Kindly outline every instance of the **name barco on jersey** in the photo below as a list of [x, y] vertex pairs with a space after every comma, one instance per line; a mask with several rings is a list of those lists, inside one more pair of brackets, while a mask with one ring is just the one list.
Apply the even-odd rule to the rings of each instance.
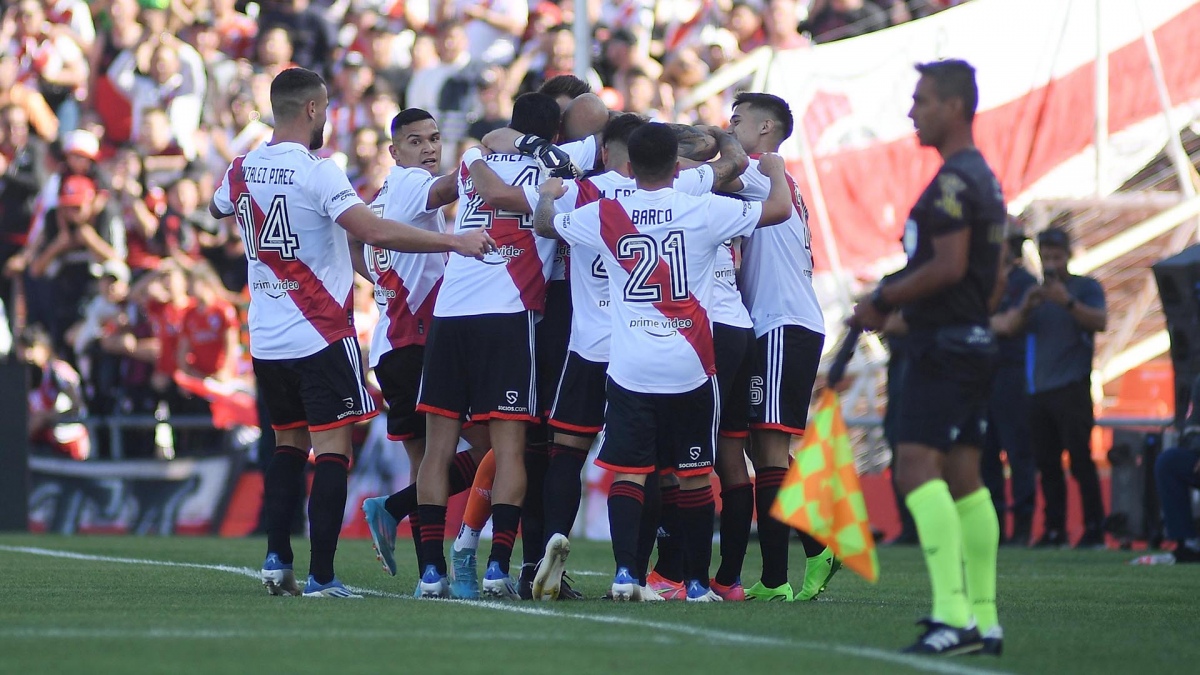
[[635, 209], [630, 212], [630, 217], [633, 225], [654, 225], [663, 224], [672, 221], [672, 209]]
[[294, 185], [293, 177], [295, 169], [278, 167], [248, 166], [242, 165], [242, 180], [247, 183], [283, 185]]

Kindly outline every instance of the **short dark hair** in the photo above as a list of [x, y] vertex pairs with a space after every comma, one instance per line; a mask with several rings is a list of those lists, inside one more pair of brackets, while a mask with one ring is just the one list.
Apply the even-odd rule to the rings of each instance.
[[280, 73], [273, 79], [270, 90], [270, 100], [274, 117], [278, 121], [291, 120], [299, 115], [307, 102], [313, 100], [321, 88], [325, 86], [323, 78], [315, 72], [307, 69], [297, 67], [287, 69]]
[[1068, 232], [1064, 229], [1060, 227], [1050, 227], [1040, 232], [1037, 236], [1037, 242], [1039, 247], [1044, 246], [1057, 247], [1069, 251], [1071, 250], [1071, 238]]
[[573, 75], [563, 74], [551, 78], [543, 83], [537, 92], [554, 98], [563, 95], [573, 99], [583, 94], [592, 92], [590, 85], [585, 81]]
[[943, 100], [957, 98], [962, 100], [966, 122], [973, 121], [978, 103], [978, 90], [975, 77], [975, 68], [965, 61], [958, 58], [918, 64], [914, 68], [924, 77], [928, 77], [934, 82], [938, 97]]
[[635, 129], [630, 135], [628, 141], [628, 150], [633, 172], [636, 178], [648, 180], [657, 180], [667, 177], [675, 170], [678, 156], [678, 141], [674, 131], [667, 124], [657, 123], [646, 123]]
[[531, 92], [519, 96], [514, 102], [510, 128], [525, 134], [532, 134], [548, 140], [553, 140], [558, 133], [561, 114], [559, 106], [553, 97], [543, 93]]
[[766, 93], [756, 92], [741, 92], [736, 95], [733, 104], [733, 108], [742, 105], [748, 105], [756, 109], [764, 111], [779, 124], [782, 133], [781, 140], [789, 138], [793, 132], [794, 126], [794, 118], [790, 107], [786, 101], [778, 96]]
[[621, 113], [611, 117], [604, 127], [602, 134], [604, 144], [619, 143], [628, 146], [630, 137], [635, 130], [648, 123], [647, 119], [637, 113]]
[[429, 119], [434, 119], [432, 114], [423, 109], [413, 107], [404, 109], [394, 117], [389, 128], [393, 141], [404, 126], [417, 122]]

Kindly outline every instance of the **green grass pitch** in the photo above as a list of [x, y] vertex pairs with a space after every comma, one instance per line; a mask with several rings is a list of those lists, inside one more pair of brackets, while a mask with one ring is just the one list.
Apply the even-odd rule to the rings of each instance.
[[[256, 580], [265, 545], [261, 539], [114, 537], [0, 536], [0, 563], [7, 581], [0, 605], [0, 673], [251, 673], [257, 675], [281, 673], [489, 673], [653, 673], [663, 675], [706, 673], [1135, 673], [1196, 672], [1200, 659], [1200, 566], [1130, 568], [1127, 553], [1001, 550], [998, 602], [1007, 637], [1004, 657], [917, 658], [896, 652], [918, 635], [912, 622], [928, 611], [928, 583], [919, 549], [881, 549], [882, 581], [873, 586], [844, 570], [817, 602], [803, 603], [689, 605], [685, 603], [617, 604], [598, 599], [551, 603], [475, 603], [413, 600], [414, 568], [409, 542], [398, 542], [399, 577], [381, 573], [367, 540], [342, 541], [338, 555], [339, 577], [371, 595], [361, 601], [269, 597]], [[606, 543], [574, 542], [569, 567], [587, 598], [601, 597], [611, 580], [611, 556]], [[753, 540], [744, 578], [756, 580], [758, 557]], [[801, 548], [792, 547], [792, 583], [799, 587]], [[297, 540], [297, 570], [307, 567], [307, 543]]]

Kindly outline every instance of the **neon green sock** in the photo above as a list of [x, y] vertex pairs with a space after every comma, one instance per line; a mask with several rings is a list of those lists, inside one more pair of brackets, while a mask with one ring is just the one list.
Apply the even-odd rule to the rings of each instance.
[[996, 606], [997, 557], [999, 537], [999, 525], [997, 515], [989, 491], [985, 488], [981, 488], [956, 502], [962, 530], [962, 543], [967, 595], [980, 631], [984, 632], [999, 623]]
[[926, 483], [909, 493], [905, 500], [915, 522], [927, 565], [932, 588], [932, 616], [935, 620], [956, 628], [966, 627], [970, 620], [970, 611], [964, 591], [962, 533], [962, 526], [947, 484], [944, 480], [938, 479]]

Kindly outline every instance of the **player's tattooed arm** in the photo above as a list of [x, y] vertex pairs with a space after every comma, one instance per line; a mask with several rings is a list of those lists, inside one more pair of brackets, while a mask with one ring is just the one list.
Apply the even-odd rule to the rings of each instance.
[[714, 187], [727, 185], [733, 180], [738, 178], [749, 166], [749, 157], [741, 145], [733, 135], [715, 127], [709, 127], [708, 131], [715, 139], [719, 152], [720, 157], [707, 163], [714, 172], [713, 183]]
[[718, 148], [716, 140], [713, 136], [693, 126], [681, 124], [667, 124], [675, 132], [679, 145], [678, 153], [680, 157], [702, 162], [710, 160], [716, 155]]
[[561, 239], [554, 226], [553, 219], [556, 214], [555, 201], [566, 192], [561, 178], [550, 178], [539, 186], [539, 201], [534, 211], [534, 229], [537, 235], [546, 238]]

